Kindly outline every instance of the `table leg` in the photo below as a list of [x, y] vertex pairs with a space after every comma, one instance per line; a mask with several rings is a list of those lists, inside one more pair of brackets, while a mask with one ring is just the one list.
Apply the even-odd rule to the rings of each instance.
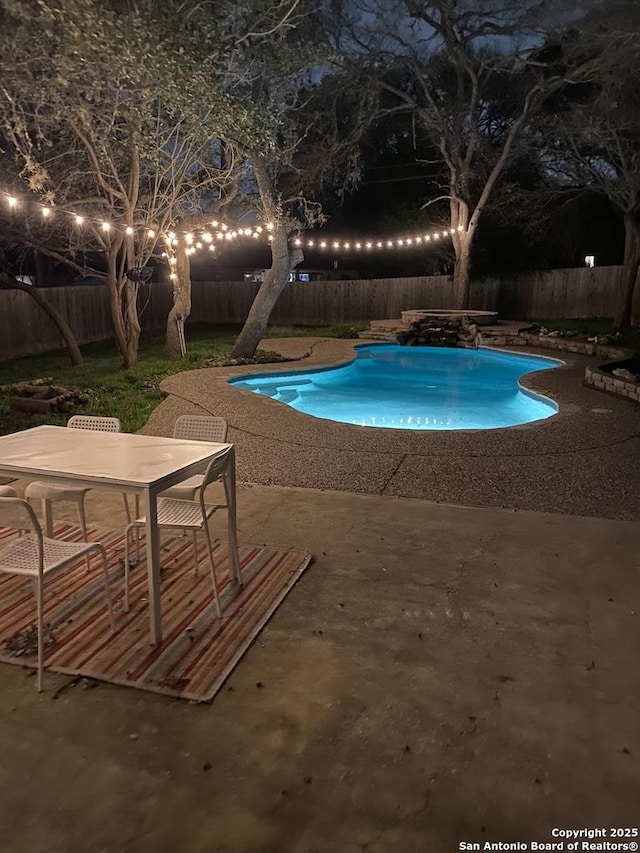
[[53, 537], [53, 526], [51, 502], [44, 497], [42, 500], [42, 507], [43, 525], [45, 536], [49, 538]]
[[235, 583], [242, 586], [238, 554], [236, 508], [236, 481], [235, 458], [235, 448], [233, 447], [228, 455], [228, 463], [227, 470], [223, 479], [228, 508], [228, 538], [232, 575]]
[[162, 639], [161, 612], [160, 587], [160, 554], [159, 531], [157, 520], [157, 495], [149, 489], [145, 494], [146, 504], [146, 539], [150, 621], [151, 639], [154, 644], [160, 643]]

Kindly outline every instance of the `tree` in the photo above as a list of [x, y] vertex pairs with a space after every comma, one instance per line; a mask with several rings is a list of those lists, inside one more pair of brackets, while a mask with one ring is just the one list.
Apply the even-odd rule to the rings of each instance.
[[334, 37], [335, 47], [362, 87], [375, 86], [380, 91], [378, 114], [408, 114], [437, 151], [440, 165], [439, 187], [426, 204], [448, 201], [455, 259], [454, 302], [459, 309], [468, 306], [472, 249], [482, 216], [499, 181], [517, 150], [518, 143], [549, 95], [570, 76], [584, 73], [584, 68], [563, 68], [563, 76], [551, 74], [532, 55], [534, 46], [539, 44], [545, 32], [561, 23], [564, 4], [556, 4], [553, 21], [545, 1], [528, 5], [509, 0], [363, 0], [353, 13], [354, 4], [345, 1]]
[[339, 71], [330, 72], [327, 45], [320, 43], [315, 3], [309, 2], [306, 8], [299, 5], [295, 30], [281, 29], [278, 40], [272, 40], [252, 62], [244, 90], [270, 133], [271, 147], [262, 150], [246, 149], [255, 183], [257, 209], [269, 226], [272, 263], [257, 294], [232, 353], [237, 357], [252, 357], [260, 340], [264, 336], [272, 310], [292, 271], [305, 258], [295, 239], [300, 232], [326, 221], [319, 197], [327, 188], [340, 193], [355, 183], [359, 174], [359, 129], [368, 106], [368, 99], [349, 88], [351, 82]]
[[0, 289], [7, 290], [19, 290], [27, 294], [44, 311], [54, 324], [64, 341], [72, 365], [76, 366], [82, 363], [83, 359], [76, 339], [71, 329], [65, 319], [55, 307], [48, 302], [39, 289], [24, 283], [11, 274], [5, 271], [0, 271]]
[[564, 62], [578, 51], [593, 57], [599, 73], [577, 91], [564, 86], [554, 101], [542, 131], [540, 156], [555, 187], [565, 191], [578, 187], [604, 194], [622, 215], [625, 229], [624, 258], [624, 283], [613, 322], [616, 327], [630, 325], [634, 296], [640, 277], [640, 96], [636, 83], [640, 70], [640, 49], [637, 42], [640, 14], [636, 3], [624, 0], [607, 4], [606, 8], [587, 16], [580, 28], [572, 30], [563, 44], [556, 51], [558, 62]]
[[[264, 144], [249, 112], [226, 92], [221, 80], [225, 57], [211, 47], [211, 29], [204, 44], [191, 20], [173, 16], [167, 3], [155, 15], [134, 4], [89, 0], [2, 0], [0, 7], [0, 41], [1, 59], [0, 126], [5, 142], [4, 170], [15, 186], [25, 185], [34, 203], [12, 212], [9, 243], [37, 249], [68, 265], [80, 275], [100, 278], [108, 288], [115, 337], [126, 368], [136, 363], [140, 328], [137, 309], [138, 277], [127, 273], [144, 268], [156, 252], [158, 240], [183, 220], [211, 215], [225, 187], [237, 181], [236, 160], [221, 162], [217, 140], [239, 136], [245, 143]], [[16, 63], [14, 45], [29, 44], [29, 56]], [[180, 275], [188, 274], [188, 263], [180, 264]], [[191, 40], [191, 51], [183, 48]]]

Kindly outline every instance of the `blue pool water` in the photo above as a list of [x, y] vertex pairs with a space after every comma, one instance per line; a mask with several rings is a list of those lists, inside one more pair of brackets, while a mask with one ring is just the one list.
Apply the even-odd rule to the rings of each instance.
[[482, 348], [478, 350], [374, 344], [356, 347], [356, 359], [346, 365], [309, 371], [240, 376], [229, 381], [233, 386], [270, 397], [300, 411], [319, 418], [371, 427], [419, 430], [489, 429], [512, 426], [547, 418], [557, 413], [558, 407], [553, 401], [518, 387], [518, 378], [528, 373], [558, 367], [564, 363], [558, 360], [534, 356], [504, 353]]

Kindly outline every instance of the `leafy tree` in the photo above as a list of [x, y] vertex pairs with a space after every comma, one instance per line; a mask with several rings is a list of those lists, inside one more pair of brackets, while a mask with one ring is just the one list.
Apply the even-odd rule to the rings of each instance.
[[[157, 250], [159, 237], [183, 221], [201, 220], [219, 205], [227, 187], [236, 185], [241, 168], [239, 159], [221, 155], [218, 140], [238, 138], [260, 147], [266, 143], [251, 113], [225, 90], [225, 55], [213, 49], [214, 35], [210, 27], [202, 40], [194, 20], [173, 15], [170, 3], [153, 15], [141, 4], [106, 3], [95, 0], [1, 0], [0, 5], [0, 49], [1, 53], [0, 130], [4, 137], [3, 171], [51, 211], [46, 218], [35, 204], [11, 215], [6, 239], [10, 244], [35, 248], [68, 265], [80, 275], [100, 278], [108, 287], [115, 336], [126, 368], [136, 363], [140, 328], [137, 310], [138, 280], [127, 272], [145, 267]], [[167, 327], [171, 331], [176, 314], [188, 315], [189, 299], [184, 293], [188, 267], [186, 260], [175, 274], [177, 301]], [[16, 62], [14, 45], [29, 44], [29, 55]], [[168, 334], [168, 347], [175, 350], [176, 340]]]
[[604, 194], [622, 215], [625, 233], [624, 255], [625, 281], [614, 318], [614, 326], [630, 325], [634, 295], [640, 275], [640, 94], [636, 83], [640, 70], [640, 49], [637, 38], [640, 21], [640, 10], [635, 2], [622, 1], [609, 3], [587, 16], [554, 51], [558, 65], [570, 63], [576, 53], [589, 56], [598, 72], [581, 87], [563, 87], [551, 103], [546, 122], [541, 128], [540, 158], [556, 191], [572, 192], [576, 187]]
[[245, 66], [246, 76], [234, 93], [239, 92], [251, 102], [262, 124], [269, 132], [271, 146], [260, 151], [253, 147], [246, 148], [255, 184], [255, 203], [257, 212], [270, 226], [272, 263], [257, 294], [233, 351], [236, 357], [251, 357], [265, 333], [270, 314], [294, 267], [304, 259], [295, 239], [300, 231], [323, 223], [326, 219], [319, 198], [324, 188], [340, 193], [355, 182], [359, 173], [358, 127], [368, 107], [367, 98], [347, 88], [350, 83], [341, 73], [331, 73], [327, 46], [320, 42], [315, 2], [308, 0], [296, 7], [295, 27], [283, 27]]
[[583, 62], [554, 74], [531, 54], [547, 32], [559, 26], [567, 9], [576, 12], [572, 4], [555, 3], [553, 18], [546, 2], [526, 4], [509, 0], [363, 0], [356, 2], [333, 3], [330, 25], [337, 5], [341, 13], [332, 40], [343, 64], [349, 67], [361, 87], [375, 87], [379, 94], [378, 115], [408, 115], [437, 152], [439, 186], [427, 203], [448, 202], [455, 260], [454, 283], [454, 303], [461, 308], [468, 304], [472, 248], [483, 213], [528, 128], [550, 94], [567, 81], [587, 72]]

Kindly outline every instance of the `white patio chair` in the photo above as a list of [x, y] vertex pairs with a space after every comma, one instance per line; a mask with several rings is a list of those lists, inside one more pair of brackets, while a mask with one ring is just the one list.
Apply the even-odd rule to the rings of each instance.
[[[0, 497], [18, 497], [17, 493], [11, 486], [5, 485], [0, 485]], [[14, 531], [8, 535], [15, 536], [22, 535], [22, 531]]]
[[25, 534], [17, 538], [13, 538], [0, 547], [0, 572], [31, 577], [34, 581], [37, 612], [38, 636], [38, 665], [37, 690], [41, 692], [44, 660], [43, 584], [46, 576], [75, 564], [82, 558], [93, 552], [100, 554], [104, 574], [106, 594], [112, 630], [115, 633], [115, 626], [108, 574], [106, 554], [104, 547], [98, 543], [73, 543], [45, 537], [31, 505], [25, 500], [15, 497], [0, 497], [0, 525], [13, 528]]
[[[86, 517], [84, 504], [86, 493], [90, 491], [90, 487], [80, 487], [58, 482], [54, 480], [32, 481], [25, 490], [25, 499], [42, 499], [42, 510], [45, 529], [48, 533], [52, 528], [52, 503], [57, 502], [71, 502], [77, 505], [79, 520], [84, 540], [87, 541]], [[121, 431], [121, 424], [119, 418], [82, 415], [76, 415], [71, 417], [67, 423], [68, 428], [100, 431], [117, 433]], [[127, 522], [131, 522], [131, 515], [126, 494], [123, 494]]]
[[[175, 423], [173, 437], [177, 439], [196, 440], [225, 443], [226, 441], [228, 426], [227, 421], [221, 417], [190, 415], [183, 415], [178, 417]], [[203, 474], [196, 474], [169, 488], [162, 493], [162, 497], [168, 497], [186, 500], [194, 500], [197, 491], [202, 484]]]
[[[220, 478], [226, 464], [226, 456], [232, 449], [228, 448], [210, 462], [199, 486], [196, 490], [196, 500], [187, 500], [161, 496], [158, 500], [157, 509], [157, 520], [159, 528], [179, 529], [192, 532], [195, 574], [198, 574], [197, 541], [197, 532], [202, 531], [206, 539], [211, 577], [216, 604], [217, 616], [221, 619], [222, 613], [219, 598], [215, 562], [213, 557], [211, 536], [208, 525], [209, 519], [218, 509], [228, 509], [227, 504], [209, 505], [205, 503], [205, 490], [209, 484]], [[129, 570], [130, 566], [129, 549], [130, 532], [146, 525], [146, 517], [142, 516], [128, 524], [125, 533], [125, 547], [124, 566], [125, 588], [124, 607], [126, 613], [129, 609]], [[139, 543], [136, 539], [136, 548], [138, 553]]]

